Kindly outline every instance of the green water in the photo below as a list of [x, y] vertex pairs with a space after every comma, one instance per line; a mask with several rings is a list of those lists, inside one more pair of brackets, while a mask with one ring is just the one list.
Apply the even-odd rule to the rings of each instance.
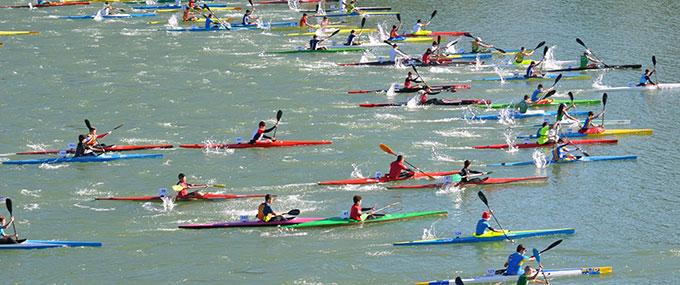
[[[554, 284], [610, 284], [675, 283], [680, 265], [678, 209], [680, 198], [673, 186], [678, 177], [677, 128], [678, 91], [609, 93], [606, 119], [632, 119], [631, 124], [611, 128], [654, 128], [654, 136], [621, 136], [617, 145], [582, 145], [592, 155], [638, 155], [637, 160], [531, 167], [486, 168], [484, 164], [531, 160], [533, 151], [474, 150], [470, 146], [505, 143], [504, 133], [527, 134], [536, 130], [514, 127], [540, 123], [541, 119], [526, 119], [514, 123], [468, 122], [458, 119], [471, 111], [486, 113], [475, 107], [359, 108], [357, 104], [404, 101], [408, 95], [346, 94], [348, 90], [379, 89], [404, 80], [408, 68], [339, 67], [335, 64], [389, 56], [386, 48], [363, 53], [272, 55], [264, 51], [295, 49], [309, 38], [283, 37], [281, 32], [240, 31], [220, 33], [168, 33], [163, 26], [143, 23], [168, 17], [103, 20], [60, 20], [58, 16], [89, 15], [103, 5], [97, 2], [89, 6], [1, 10], [0, 30], [38, 30], [41, 35], [3, 37], [0, 49], [1, 106], [0, 119], [0, 160], [28, 159], [12, 154], [21, 151], [62, 149], [86, 130], [82, 120], [88, 118], [102, 133], [122, 123], [126, 125], [101, 141], [110, 144], [159, 144], [232, 143], [238, 137], [249, 137], [261, 119], [273, 125], [277, 109], [284, 113], [277, 137], [284, 140], [331, 140], [334, 144], [293, 148], [204, 151], [193, 149], [147, 150], [138, 153], [164, 153], [164, 159], [57, 165], [1, 166], [0, 195], [12, 197], [19, 236], [32, 239], [97, 241], [105, 244], [100, 248], [2, 251], [5, 283], [294, 283], [298, 284], [405, 283], [483, 274], [488, 267], [500, 268], [516, 245], [506, 242], [470, 245], [395, 247], [391, 243], [428, 237], [449, 237], [458, 229], [469, 235], [486, 207], [476, 196], [483, 189], [504, 228], [514, 230], [575, 227], [576, 235], [519, 240], [529, 248], [543, 248], [559, 238], [565, 242], [541, 257], [545, 268], [614, 266], [612, 275], [559, 279]], [[651, 54], [658, 56], [658, 81], [677, 83], [680, 23], [676, 17], [680, 9], [678, 2], [600, 1], [568, 1], [558, 2], [508, 1], [497, 3], [434, 1], [366, 1], [364, 6], [390, 6], [399, 11], [408, 30], [418, 17], [426, 19], [434, 8], [439, 11], [429, 29], [437, 31], [468, 31], [501, 48], [533, 47], [542, 40], [554, 49], [555, 60], [577, 60], [583, 48], [574, 41], [577, 36], [608, 64], [639, 64], [651, 68]], [[278, 195], [274, 210], [302, 209], [301, 217], [330, 217], [350, 209], [352, 195], [363, 195], [365, 206], [402, 202], [386, 213], [447, 210], [450, 215], [395, 223], [325, 229], [285, 230], [272, 228], [248, 229], [180, 230], [177, 225], [238, 220], [240, 215], [254, 216], [261, 199], [180, 203], [169, 209], [159, 203], [94, 201], [94, 197], [155, 195], [158, 189], [173, 185], [179, 172], [188, 173], [190, 183], [225, 183], [229, 187], [208, 189], [214, 193]], [[430, 171], [459, 170], [466, 159], [472, 160], [474, 169], [494, 171], [493, 177], [550, 176], [549, 183], [504, 185], [447, 190], [387, 190], [381, 185], [347, 186], [317, 186], [315, 182], [373, 176], [376, 171], [386, 172], [393, 157], [377, 148], [383, 142], [422, 169]], [[536, 82], [478, 83], [471, 79], [499, 76], [490, 69], [477, 71], [464, 67], [419, 68], [429, 84], [469, 83], [473, 89], [438, 95], [443, 98], [490, 99], [497, 103], [513, 102], [534, 90]], [[601, 99], [601, 92], [586, 92], [596, 86], [624, 86], [639, 79], [641, 70], [587, 72], [591, 80], [560, 80], [557, 100], [572, 90], [578, 99]], [[256, 8], [261, 17], [275, 21], [297, 21], [299, 15], [279, 4]], [[366, 27], [396, 24], [396, 17], [370, 17]], [[413, 55], [424, 52], [427, 44], [410, 44], [402, 48]], [[578, 110], [601, 111], [601, 105], [577, 106]], [[468, 40], [461, 38], [456, 47], [469, 49]], [[240, 17], [236, 12], [217, 12], [221, 15]], [[113, 4], [131, 11], [132, 5]]]

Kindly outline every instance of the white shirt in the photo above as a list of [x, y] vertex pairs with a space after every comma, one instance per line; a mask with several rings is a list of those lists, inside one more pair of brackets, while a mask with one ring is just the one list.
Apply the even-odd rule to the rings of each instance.
[[423, 25], [424, 24], [418, 23], [416, 23], [413, 28], [413, 32], [414, 34], [420, 32]]
[[396, 61], [396, 57], [400, 55], [398, 51], [394, 48], [390, 50], [390, 61]]

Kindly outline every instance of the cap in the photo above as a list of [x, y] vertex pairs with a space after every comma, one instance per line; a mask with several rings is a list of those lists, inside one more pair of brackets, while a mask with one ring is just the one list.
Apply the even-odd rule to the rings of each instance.
[[476, 37], [476, 41], [480, 41], [481, 43], [482, 39], [480, 37]]
[[490, 213], [485, 211], [486, 212], [483, 212], [482, 218], [485, 219], [489, 219], [490, 217]]
[[588, 50], [584, 50], [586, 51], [584, 52], [587, 56], [588, 55], [592, 53]]

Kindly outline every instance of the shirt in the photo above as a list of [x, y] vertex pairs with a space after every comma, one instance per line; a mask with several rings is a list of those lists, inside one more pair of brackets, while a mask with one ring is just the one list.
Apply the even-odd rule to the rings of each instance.
[[527, 256], [516, 252], [515, 252], [508, 257], [508, 266], [506, 272], [507, 275], [517, 275], [522, 274], [524, 273], [524, 269], [522, 267], [523, 262], [528, 260], [531, 258]]
[[402, 170], [409, 170], [408, 168], [404, 166], [404, 164], [398, 161], [394, 161], [390, 164], [390, 168], [389, 177], [392, 179], [397, 179], [401, 173]]
[[480, 219], [477, 224], [475, 234], [478, 235], [483, 235], [490, 226], [489, 222], [488, 224], [488, 219]]

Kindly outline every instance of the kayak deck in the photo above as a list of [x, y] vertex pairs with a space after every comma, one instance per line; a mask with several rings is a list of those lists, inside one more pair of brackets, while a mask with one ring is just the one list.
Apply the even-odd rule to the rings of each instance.
[[319, 145], [332, 144], [332, 141], [284, 141], [278, 140], [273, 142], [257, 142], [254, 144], [245, 143], [233, 144], [206, 144], [184, 145], [178, 146], [181, 148], [258, 148], [281, 147], [301, 146], [312, 145]]
[[[618, 143], [618, 139], [603, 139], [599, 140], [572, 140], [571, 143], [574, 144], [584, 144], [607, 143]], [[516, 144], [512, 146], [515, 148], [525, 148], [546, 147], [550, 147], [555, 145], [555, 143], [537, 144], [539, 143], [523, 143], [521, 144]], [[511, 147], [507, 144], [500, 144], [496, 145], [473, 146], [474, 149], [502, 149]]]
[[[530, 181], [535, 182], [535, 180], [548, 181], [550, 177], [525, 177], [523, 178], [487, 178], [482, 181], [474, 182], [458, 182], [453, 184], [454, 186], [469, 185], [483, 185], [504, 184], [518, 182], [523, 182]], [[388, 189], [402, 189], [425, 188], [435, 188], [445, 186], [445, 183], [434, 183], [436, 184], [414, 185], [409, 185], [395, 186], [385, 187]]]
[[[612, 267], [585, 267], [583, 268], [557, 269], [547, 269], [543, 271], [548, 279], [552, 279], [556, 277], [565, 277], [587, 275], [598, 275], [612, 273]], [[516, 282], [519, 276], [520, 275], [506, 275], [496, 274], [498, 275], [477, 276], [475, 277], [459, 278], [463, 284], [489, 283], [512, 282]], [[416, 283], [416, 285], [434, 285], [457, 284], [455, 280], [441, 280], [439, 281], [432, 281]]]
[[311, 222], [285, 226], [285, 228], [300, 228], [319, 227], [342, 226], [355, 225], [360, 224], [373, 223], [397, 221], [434, 216], [443, 216], [448, 214], [447, 211], [428, 211], [426, 212], [418, 212], [394, 214], [386, 214], [379, 218], [362, 221], [353, 220], [348, 218], [346, 219], [339, 217], [334, 217]]
[[178, 226], [179, 228], [192, 229], [220, 228], [235, 227], [268, 227], [286, 225], [291, 225], [322, 220], [325, 218], [296, 218], [298, 217], [286, 221], [268, 222], [257, 221], [237, 222], [209, 223], [205, 224], [196, 224], [182, 225]]
[[[629, 155], [624, 156], [592, 156], [588, 157], [584, 156], [573, 160], [557, 161], [551, 160], [546, 163], [548, 164], [560, 164], [582, 162], [603, 161], [614, 160], [618, 160], [637, 159], [637, 156]], [[514, 166], [531, 165], [535, 165], [535, 161], [528, 161], [526, 162], [503, 163], [493, 164], [489, 164], [486, 166]]]
[[511, 239], [526, 238], [530, 237], [554, 235], [571, 234], [575, 233], [575, 228], [561, 228], [559, 229], [547, 229], [535, 230], [513, 231], [506, 231], [505, 233], [493, 232], [490, 231], [482, 235], [474, 235], [467, 237], [446, 238], [442, 238], [419, 240], [399, 242], [392, 244], [396, 246], [421, 245], [457, 244], [486, 242], [503, 241], [507, 240], [506, 235]]
[[[145, 145], [135, 146], [119, 145], [104, 148], [105, 151], [126, 151], [146, 149], [161, 148], [173, 148], [173, 145]], [[54, 150], [50, 151], [43, 151], [21, 152], [15, 154], [19, 155], [43, 154], [58, 154], [60, 150]], [[68, 149], [66, 153], [73, 153], [76, 151], [73, 149]]]
[[0, 249], [43, 249], [47, 248], [68, 247], [101, 247], [103, 243], [93, 242], [67, 241], [58, 241], [36, 240], [27, 240], [23, 242], [16, 244], [0, 244]]
[[416, 172], [413, 176], [405, 178], [391, 179], [386, 176], [383, 176], [379, 178], [364, 178], [344, 180], [332, 181], [322, 182], [318, 182], [319, 185], [333, 185], [356, 184], [360, 184], [381, 183], [395, 181], [399, 181], [427, 177], [427, 175], [435, 177], [438, 176], [443, 176], [455, 174], [459, 174], [459, 171], [447, 171], [445, 172], [430, 172], [426, 174], [420, 172]]
[[[244, 195], [222, 194], [205, 194], [202, 196], [191, 196], [177, 197], [175, 201], [190, 201], [213, 200], [221, 200], [241, 198], [246, 198], [265, 197], [265, 195]], [[117, 200], [140, 201], [159, 201], [163, 200], [161, 196], [148, 196], [146, 197], [99, 197], [94, 200]]]

